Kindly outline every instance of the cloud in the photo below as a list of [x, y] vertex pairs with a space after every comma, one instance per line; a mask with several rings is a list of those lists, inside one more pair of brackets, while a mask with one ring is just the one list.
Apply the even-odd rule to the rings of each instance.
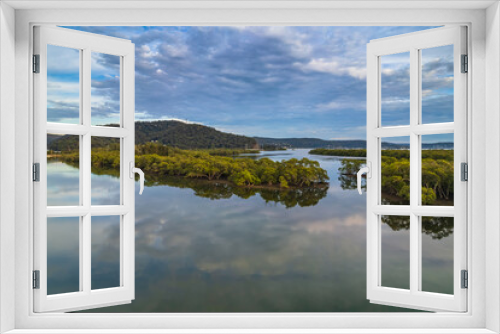
[[334, 60], [328, 60], [322, 58], [318, 59], [312, 59], [309, 63], [305, 64], [295, 63], [298, 67], [305, 71], [314, 71], [327, 73], [338, 76], [348, 75], [352, 77], [357, 79], [362, 80], [366, 78], [366, 68], [357, 67], [351, 66], [343, 66], [338, 62]]
[[341, 112], [347, 110], [365, 110], [366, 106], [366, 102], [363, 100], [359, 101], [345, 100], [334, 100], [329, 102], [316, 105], [317, 110], [320, 111], [334, 111]]
[[[320, 136], [325, 139], [336, 137], [366, 136], [361, 132], [345, 132], [366, 124], [366, 82], [366, 45], [370, 40], [429, 28], [425, 27], [291, 27], [282, 26], [262, 27], [255, 26], [241, 27], [180, 27], [70, 27], [75, 29], [133, 40], [136, 51], [136, 119], [163, 119], [167, 117], [187, 120], [230, 130], [243, 135], [285, 137], [299, 134], [304, 137]], [[97, 54], [93, 60], [93, 93], [98, 104], [96, 111], [104, 122], [115, 114], [119, 97], [116, 92], [116, 78], [110, 73], [118, 69], [116, 57]], [[391, 91], [391, 99], [403, 99], [405, 95], [404, 74], [398, 66], [391, 66], [383, 72], [393, 82], [385, 87]], [[439, 59], [439, 53], [429, 54], [429, 73], [441, 73], [442, 65], [431, 60]], [[69, 73], [69, 68], [53, 71], [58, 82]], [[430, 82], [425, 91], [445, 86], [442, 80]], [[395, 109], [387, 116], [397, 121], [399, 117]], [[64, 101], [63, 96], [53, 96], [53, 100]]]

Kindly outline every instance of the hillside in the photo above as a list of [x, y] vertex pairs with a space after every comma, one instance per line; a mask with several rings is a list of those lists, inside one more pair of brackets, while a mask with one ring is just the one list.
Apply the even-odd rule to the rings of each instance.
[[[135, 127], [135, 140], [136, 144], [143, 144], [151, 142], [155, 142], [184, 149], [198, 149], [221, 148], [240, 149], [256, 147], [256, 141], [252, 138], [219, 131], [211, 127], [197, 124], [190, 124], [177, 121], [163, 120], [164, 121], [142, 122], [136, 122]], [[47, 140], [48, 149], [56, 151], [75, 149], [78, 147], [78, 137], [74, 136], [62, 136], [48, 135]], [[94, 147], [106, 146], [110, 143], [112, 139], [104, 138], [93, 138], [92, 145]]]
[[155, 142], [184, 149], [222, 148], [253, 148], [257, 145], [255, 139], [245, 136], [222, 132], [210, 127], [198, 124], [189, 124], [177, 121], [154, 121], [152, 122], [136, 122], [136, 144], [143, 144], [149, 142]]

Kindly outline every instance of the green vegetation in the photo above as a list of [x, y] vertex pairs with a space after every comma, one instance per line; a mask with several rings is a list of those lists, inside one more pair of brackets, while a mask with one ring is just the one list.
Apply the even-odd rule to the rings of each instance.
[[[329, 178], [326, 171], [319, 167], [319, 163], [305, 158], [300, 160], [296, 159], [284, 160], [280, 162], [275, 162], [267, 158], [258, 159], [244, 158], [235, 159], [230, 157], [220, 156], [227, 154], [220, 151], [186, 150], [153, 143], [141, 145], [136, 145], [136, 166], [142, 169], [149, 176], [179, 176], [196, 179], [217, 180], [225, 180], [237, 186], [244, 187], [263, 187], [296, 188], [324, 186]], [[92, 166], [99, 168], [117, 168], [119, 164], [119, 152], [114, 144], [106, 147], [92, 148]], [[65, 162], [74, 163], [78, 162], [79, 156], [77, 151], [64, 152], [60, 157]], [[234, 153], [234, 151], [230, 151], [227, 155]]]
[[257, 144], [254, 138], [222, 132], [210, 127], [198, 124], [192, 124], [176, 121], [155, 121], [153, 122], [136, 122], [135, 128], [136, 132], [136, 144], [144, 144], [150, 142], [155, 142], [170, 146], [174, 146], [183, 149], [211, 149], [215, 148], [242, 149], [248, 149], [255, 148]]
[[319, 149], [314, 149], [309, 151], [309, 154], [316, 155], [336, 156], [341, 157], [366, 157], [366, 149], [331, 149], [317, 148]]
[[[302, 207], [315, 206], [319, 201], [327, 196], [328, 186], [316, 187], [292, 188], [254, 187], [240, 187], [235, 185], [231, 182], [223, 180], [210, 181], [205, 179], [196, 179], [176, 176], [152, 175], [148, 174], [145, 181], [146, 187], [160, 186], [164, 185], [179, 188], [188, 188], [193, 190], [195, 196], [206, 198], [213, 200], [228, 199], [234, 196], [244, 199], [259, 195], [266, 203], [277, 203], [289, 208], [298, 206]], [[98, 167], [102, 164], [92, 164], [92, 174], [101, 175], [110, 175], [119, 178], [120, 172], [114, 160], [110, 165], [115, 167], [110, 168]], [[62, 160], [66, 163], [78, 168], [78, 159], [76, 154], [65, 154], [53, 159], [56, 160]]]
[[236, 157], [242, 154], [257, 154], [261, 151], [257, 150], [253, 150], [237, 149], [210, 149], [212, 150], [207, 150], [208, 153], [213, 156], [225, 156]]
[[[454, 154], [453, 150], [422, 150], [422, 204], [426, 205], [439, 204], [446, 205], [453, 200], [454, 170]], [[410, 165], [409, 156], [410, 152], [407, 150], [382, 150], [382, 178], [381, 183], [384, 200], [391, 202], [398, 201], [402, 204], [409, 204], [410, 190]], [[341, 185], [343, 189], [353, 189], [357, 186], [355, 180], [351, 179], [364, 164], [364, 160], [343, 159], [341, 167], [339, 169]], [[331, 155], [335, 152], [340, 156], [346, 156], [361, 157], [366, 154], [366, 150], [315, 150]]]
[[263, 144], [265, 145], [261, 145], [261, 150], [266, 151], [286, 151], [287, 149], [285, 147], [277, 145], [267, 144]]
[[342, 159], [342, 163], [338, 170], [341, 175], [352, 176], [356, 176], [357, 172], [365, 165], [365, 159], [361, 160], [361, 159], [357, 160], [353, 159]]
[[[453, 199], [454, 171], [454, 154], [453, 150], [424, 150], [422, 153], [422, 205], [432, 205], [439, 200], [443, 204]], [[409, 151], [397, 150], [382, 150], [382, 192], [388, 195], [397, 196], [409, 204], [410, 192], [410, 170]]]
[[[286, 161], [276, 162], [266, 158], [256, 160], [248, 158], [233, 159], [233, 158], [211, 155], [207, 152], [182, 150], [175, 148], [170, 148], [168, 156], [156, 154], [141, 154], [145, 148], [138, 144], [136, 159], [136, 165], [148, 174], [158, 175], [181, 176], [211, 180], [227, 180], [238, 186], [277, 186], [281, 188], [296, 187], [306, 187], [319, 185], [326, 182], [328, 178], [326, 171], [319, 167], [319, 163], [304, 158], [300, 160], [292, 159]], [[146, 147], [148, 151], [159, 145], [147, 144]], [[100, 160], [107, 160], [104, 155]], [[100, 154], [106, 152], [100, 150]]]

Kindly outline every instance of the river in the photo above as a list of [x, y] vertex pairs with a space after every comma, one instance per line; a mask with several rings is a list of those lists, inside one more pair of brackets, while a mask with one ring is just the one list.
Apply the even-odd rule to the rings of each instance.
[[[319, 161], [330, 177], [330, 186], [314, 206], [286, 205], [279, 201], [265, 200], [260, 194], [246, 195], [205, 196], [191, 187], [164, 185], [147, 186], [142, 196], [136, 195], [136, 299], [130, 304], [99, 309], [91, 312], [362, 312], [405, 311], [401, 309], [371, 304], [366, 298], [366, 194], [361, 195], [354, 189], [343, 189], [338, 173], [340, 158], [323, 156], [310, 156], [307, 149], [259, 153], [259, 155], [275, 160], [305, 157]], [[75, 247], [62, 233], [76, 234], [75, 227], [69, 232], [67, 220], [49, 221], [48, 236], [49, 289], [52, 293], [72, 291], [78, 283], [78, 262], [69, 258]], [[116, 285], [118, 269], [119, 225], [105, 219], [93, 225], [92, 283], [94, 287], [106, 287]], [[78, 169], [60, 162], [50, 162], [48, 169], [48, 191], [49, 205], [71, 204], [79, 194], [73, 190], [78, 181]], [[388, 261], [384, 267], [396, 281], [407, 282], [409, 237], [408, 230], [393, 231], [386, 226], [383, 231], [390, 242]], [[119, 197], [119, 179], [109, 175], [92, 174], [92, 204], [116, 204]], [[449, 253], [443, 252], [453, 242], [451, 237], [435, 241], [430, 237], [423, 236], [423, 241], [431, 257], [425, 266], [437, 269], [452, 265]], [[446, 274], [435, 274], [429, 279], [438, 289], [450, 278]]]

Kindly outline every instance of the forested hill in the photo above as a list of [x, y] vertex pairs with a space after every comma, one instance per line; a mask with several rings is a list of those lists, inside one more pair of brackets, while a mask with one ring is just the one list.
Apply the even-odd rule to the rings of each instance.
[[214, 128], [198, 124], [192, 124], [176, 121], [154, 121], [152, 122], [136, 122], [136, 144], [143, 144], [149, 142], [156, 142], [184, 149], [221, 148], [253, 148], [257, 145], [255, 139], [248, 137], [219, 131]]
[[[228, 148], [234, 149], [238, 148], [242, 149], [247, 148], [256, 148], [256, 140], [253, 138], [219, 131], [214, 128], [197, 124], [192, 124], [170, 120], [159, 120], [161, 121], [143, 122], [136, 122], [135, 127], [135, 138], [136, 144], [143, 144], [151, 142], [155, 142], [184, 149]], [[58, 151], [70, 149], [76, 149], [78, 145], [77, 137], [73, 138], [68, 136], [48, 136], [48, 149]], [[91, 142], [93, 146], [103, 146], [109, 144], [109, 140], [104, 138], [95, 139]]]

